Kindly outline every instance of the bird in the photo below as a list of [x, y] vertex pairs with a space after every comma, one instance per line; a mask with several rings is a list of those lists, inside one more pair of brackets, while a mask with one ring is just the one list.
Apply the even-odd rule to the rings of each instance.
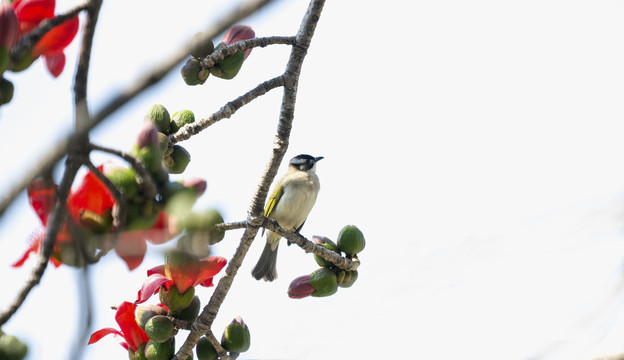
[[[319, 178], [316, 173], [316, 163], [325, 157], [316, 157], [306, 154], [300, 154], [290, 159], [288, 170], [275, 184], [273, 192], [266, 205], [264, 214], [267, 218], [275, 220], [282, 227], [288, 230], [298, 232], [300, 231], [316, 201], [320, 186]], [[260, 258], [252, 271], [252, 275], [256, 280], [274, 281], [277, 277], [276, 264], [278, 247], [281, 236], [267, 229], [266, 234], [266, 243]]]

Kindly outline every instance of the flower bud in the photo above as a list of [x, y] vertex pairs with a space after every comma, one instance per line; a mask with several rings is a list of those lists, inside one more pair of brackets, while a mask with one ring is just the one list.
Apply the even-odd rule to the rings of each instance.
[[237, 316], [225, 329], [221, 341], [221, 345], [227, 350], [231, 352], [238, 353], [244, 352], [248, 350], [250, 346], [250, 334], [249, 329], [240, 316]]
[[[220, 78], [225, 79], [232, 79], [237, 75], [240, 70], [245, 59], [245, 52], [236, 52], [238, 53], [231, 54], [227, 56], [220, 62], [216, 64], [210, 69], [210, 73]], [[224, 43], [220, 43], [215, 49], [218, 50], [226, 46]]]
[[211, 54], [214, 50], [214, 45], [211, 39], [205, 39], [205, 41], [201, 41], [205, 34], [206, 33], [198, 32], [193, 37], [191, 41], [193, 47], [191, 51], [191, 55], [196, 58], [202, 59]]
[[171, 312], [170, 315], [180, 320], [188, 321], [190, 322], [194, 321], [197, 317], [201, 308], [201, 302], [198, 296], [194, 296], [192, 300], [190, 305], [186, 308], [182, 310], [175, 312]]
[[11, 4], [3, 0], [0, 4], [0, 74], [2, 74], [8, 67], [10, 63], [10, 51], [17, 37], [19, 27], [17, 17], [13, 9]]
[[[325, 237], [313, 236], [312, 242], [327, 249], [335, 252], [340, 254], [340, 251], [335, 243], [329, 238]], [[336, 265], [315, 254], [314, 258], [318, 265], [328, 268], [334, 268]]]
[[0, 106], [9, 103], [12, 99], [14, 92], [14, 85], [9, 80], [0, 77]]
[[174, 354], [175, 349], [174, 346], [173, 338], [163, 342], [157, 342], [153, 340], [148, 341], [145, 347], [145, 356], [147, 360], [169, 360]]
[[317, 290], [309, 284], [309, 280], [312, 275], [304, 275], [299, 277], [298, 277], [291, 282], [288, 289], [288, 295], [290, 298], [297, 299], [304, 298], [309, 296]]
[[174, 325], [170, 318], [164, 315], [156, 315], [147, 320], [144, 330], [149, 338], [156, 342], [163, 342], [168, 340], [174, 333]]
[[119, 190], [127, 199], [131, 199], [138, 191], [139, 185], [136, 179], [136, 172], [132, 169], [117, 165], [107, 161], [103, 166], [102, 172]]
[[186, 168], [191, 160], [191, 156], [189, 152], [185, 148], [177, 144], [172, 147], [172, 151], [170, 155], [165, 158], [165, 164], [169, 173], [175, 174], [179, 174], [183, 173]]
[[159, 146], [159, 141], [157, 133], [158, 131], [154, 123], [148, 122], [142, 127], [137, 137], [137, 144], [139, 148], [144, 148], [150, 146]]
[[169, 313], [174, 313], [179, 312], [189, 307], [192, 302], [194, 297], [195, 291], [194, 287], [190, 287], [184, 294], [179, 294], [177, 287], [174, 285], [168, 290], [161, 286], [159, 294], [161, 303], [169, 308]]
[[194, 57], [190, 57], [187, 61], [182, 67], [180, 71], [182, 77], [185, 83], [190, 86], [199, 85], [204, 84], [210, 74], [210, 72], [202, 68], [199, 60]]
[[344, 277], [338, 284], [338, 286], [345, 288], [351, 287], [354, 284], [358, 277], [358, 273], [357, 270], [352, 270], [354, 271], [349, 271], [345, 272], [345, 276]]
[[132, 351], [132, 349], [128, 349], [129, 355], [129, 359], [132, 360], [147, 360], [145, 356], [145, 348], [147, 344], [148, 343], [141, 343], [136, 351]]
[[198, 197], [202, 195], [205, 191], [207, 187], [207, 183], [206, 180], [199, 178], [195, 177], [193, 178], [185, 179], [182, 183], [185, 187], [193, 189], [195, 193]]
[[145, 330], [145, 325], [149, 319], [157, 315], [167, 315], [167, 310], [161, 306], [149, 304], [147, 305], [140, 305], [136, 307], [135, 314], [135, 320], [141, 329]]
[[185, 230], [194, 236], [199, 236], [209, 245], [213, 245], [221, 241], [224, 237], [225, 231], [220, 229], [215, 229], [215, 225], [223, 223], [224, 219], [218, 211], [214, 209], [208, 209], [203, 211], [190, 213], [189, 216], [184, 219]]
[[15, 360], [21, 360], [25, 358], [29, 348], [16, 337], [11, 335], [3, 334], [0, 330], [0, 359]]
[[[236, 25], [229, 29], [223, 37], [222, 42], [227, 45], [230, 45], [243, 40], [251, 39], [255, 37], [255, 33], [253, 29], [249, 26], [245, 25]], [[248, 57], [252, 49], [247, 49], [245, 51], [244, 60]]]
[[184, 126], [195, 122], [195, 118], [194, 113], [190, 110], [182, 110], [173, 114], [170, 125], [172, 133], [174, 133]]
[[333, 271], [326, 268], [320, 268], [313, 272], [310, 276], [309, 280], [309, 284], [316, 290], [311, 295], [315, 297], [322, 297], [331, 295], [337, 292], [338, 287], [336, 274]]
[[206, 336], [202, 336], [199, 340], [196, 346], [196, 353], [198, 360], [217, 360], [218, 354], [216, 350], [212, 344]]
[[364, 237], [362, 233], [356, 226], [352, 225], [347, 225], [341, 230], [338, 236], [337, 247], [342, 251], [349, 255], [354, 255], [360, 252], [364, 249], [365, 245], [365, 241]]
[[145, 120], [154, 123], [158, 131], [165, 134], [169, 134], [169, 128], [171, 119], [169, 114], [167, 110], [162, 104], [156, 104], [152, 105], [145, 115]]
[[160, 141], [158, 136], [158, 132], [155, 125], [150, 122], [146, 122], [140, 131], [137, 137], [137, 141], [131, 152], [133, 156], [134, 156], [143, 163], [148, 171], [153, 174], [157, 173], [161, 167], [163, 157], [160, 148]]

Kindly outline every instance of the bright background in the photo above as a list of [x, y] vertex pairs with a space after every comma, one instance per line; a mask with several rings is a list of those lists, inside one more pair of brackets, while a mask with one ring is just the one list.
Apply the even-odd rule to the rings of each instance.
[[[527, 1], [327, 1], [302, 70], [294, 124], [287, 159], [302, 152], [326, 157], [317, 167], [323, 188], [302, 233], [309, 238], [316, 233], [335, 239], [343, 225], [356, 224], [368, 240], [356, 284], [328, 298], [289, 299], [285, 292], [291, 279], [317, 269], [313, 258], [296, 247], [281, 246], [278, 264], [279, 279], [273, 283], [257, 282], [249, 275], [265, 240], [255, 241], [214, 324], [216, 336], [238, 314], [251, 328], [252, 346], [242, 359], [469, 358], [492, 359], [584, 359], [624, 351], [624, 290], [622, 286], [624, 193], [624, 105], [624, 3], [620, 1], [531, 0]], [[231, 1], [133, 1], [105, 1], [98, 24], [89, 82], [89, 98], [92, 111], [224, 12]], [[245, 220], [250, 200], [271, 152], [282, 92], [278, 89], [182, 144], [194, 157], [183, 177], [205, 177], [210, 185], [197, 207], [217, 207], [228, 221]], [[0, 185], [2, 192], [71, 127], [71, 90], [78, 40], [68, 48], [68, 66], [59, 79], [52, 80], [39, 60], [26, 72], [6, 75], [17, 87], [12, 103], [0, 109], [2, 175]], [[234, 81], [210, 78], [204, 86], [187, 87], [175, 72], [95, 130], [92, 141], [129, 150], [148, 107], [162, 102], [171, 112], [191, 108], [198, 117], [207, 117], [226, 102], [283, 71], [289, 49], [285, 45], [254, 50]], [[68, 359], [85, 332], [80, 326], [80, 270], [50, 267], [18, 313], [2, 329], [30, 344], [30, 359]], [[94, 290], [94, 317], [91, 331], [116, 325], [110, 307], [134, 298], [148, 268], [162, 263], [163, 246], [152, 246], [142, 266], [131, 274], [114, 253], [89, 270]], [[39, 224], [23, 194], [0, 221], [0, 308], [9, 305], [35, 262], [31, 259], [21, 270], [8, 267], [25, 249], [27, 237]], [[245, 21], [261, 36], [295, 34], [308, 1], [279, 1]], [[88, 347], [84, 359], [125, 359], [124, 351], [112, 337]], [[230, 259], [242, 232], [234, 230], [212, 252]], [[68, 9], [76, 2], [58, 0], [57, 9]], [[205, 305], [213, 288], [198, 290]]]

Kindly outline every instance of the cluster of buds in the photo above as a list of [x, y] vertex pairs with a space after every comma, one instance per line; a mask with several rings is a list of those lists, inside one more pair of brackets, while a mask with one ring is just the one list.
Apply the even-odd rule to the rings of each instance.
[[12, 335], [8, 335], [4, 333], [0, 330], [0, 359], [7, 360], [22, 360], [26, 357], [28, 350], [27, 345], [22, 342], [16, 337]]
[[[298, 299], [310, 296], [317, 297], [322, 297], [332, 295], [337, 292], [339, 287], [347, 288], [353, 285], [358, 276], [357, 270], [350, 271], [346, 271], [335, 266], [336, 265], [315, 254], [314, 256], [315, 260], [321, 267], [310, 274], [301, 276], [293, 280], [289, 286], [288, 293], [290, 298]], [[335, 252], [340, 255], [344, 252], [346, 257], [350, 259], [357, 258], [357, 254], [363, 250], [365, 246], [365, 240], [361, 231], [355, 225], [347, 225], [339, 232], [337, 244], [327, 237], [314, 236], [313, 242], [318, 245]]]
[[[250, 348], [251, 342], [251, 338], [249, 329], [247, 325], [239, 315], [233, 319], [231, 323], [227, 325], [223, 332], [220, 344], [224, 349], [230, 353], [230, 358], [238, 356], [232, 356], [245, 352]], [[218, 352], [210, 341], [206, 336], [202, 336], [198, 342], [195, 349], [198, 360], [218, 360], [220, 357]]]
[[13, 96], [14, 85], [2, 76], [6, 70], [17, 72], [26, 69], [39, 57], [43, 57], [47, 68], [54, 77], [58, 77], [63, 71], [66, 60], [63, 51], [72, 41], [77, 33], [79, 26], [79, 20], [77, 15], [55, 27], [38, 40], [33, 47], [20, 52], [12, 51], [14, 47], [22, 37], [26, 36], [38, 26], [43, 21], [54, 17], [55, 0], [16, 0], [12, 2], [0, 1], [0, 105], [10, 102]]
[[[183, 147], [177, 144], [170, 147], [168, 136], [175, 133], [184, 126], [195, 122], [195, 117], [193, 112], [189, 110], [182, 110], [175, 113], [171, 116], [166, 108], [160, 104], [154, 104], [147, 112], [145, 116], [146, 122], [154, 125], [156, 129], [156, 139], [154, 139], [158, 146], [163, 164], [168, 173], [177, 174], [182, 174], [190, 162], [191, 158], [189, 152]], [[158, 167], [161, 164], [153, 164]]]
[[[143, 260], [147, 247], [146, 241], [156, 244], [165, 243], [182, 232], [188, 221], [184, 220], [192, 214], [191, 210], [197, 199], [206, 191], [206, 181], [198, 178], [170, 181], [169, 174], [182, 172], [190, 159], [187, 152], [181, 147], [167, 147], [167, 135], [158, 130], [176, 128], [194, 120], [193, 114], [187, 111], [180, 111], [171, 120], [165, 108], [159, 105], [151, 108], [130, 154], [142, 164], [143, 171], [139, 172], [137, 167], [119, 165], [107, 162], [97, 168], [110, 181], [108, 185], [91, 171], [86, 174], [78, 186], [70, 191], [67, 201], [67, 209], [70, 215], [60, 229], [50, 261], [57, 266], [64, 264], [74, 266], [82, 266], [96, 255], [97, 251], [107, 251], [114, 248], [131, 270], [139, 266]], [[57, 200], [57, 186], [49, 180], [37, 179], [28, 187], [28, 197], [32, 207], [40, 218], [44, 229], [33, 236], [26, 252], [13, 266], [21, 266], [32, 253], [40, 251], [45, 236], [48, 219], [54, 208]], [[124, 226], [118, 238], [109, 235], [118, 231], [113, 214], [117, 200], [109, 188], [111, 184], [125, 200], [125, 218], [120, 219]], [[224, 238], [211, 230], [211, 241], [205, 240], [201, 244], [206, 251], [209, 245]], [[223, 223], [223, 218], [219, 215], [212, 215], [210, 224]], [[187, 156], [179, 156], [180, 151]]]
[[228, 30], [219, 44], [215, 47], [211, 39], [201, 40], [206, 36], [202, 33], [197, 33], [193, 39], [193, 49], [190, 57], [181, 69], [181, 75], [186, 84], [191, 86], [204, 84], [210, 74], [217, 77], [225, 79], [232, 79], [237, 75], [241, 68], [243, 63], [252, 51], [249, 49], [225, 56], [222, 60], [211, 67], [207, 68], [202, 64], [203, 59], [210, 55], [215, 51], [219, 50], [240, 41], [255, 38], [255, 31], [250, 26], [242, 25], [236, 25]]
[[[170, 359], [175, 351], [175, 336], [180, 329], [180, 324], [188, 324], [196, 319], [201, 309], [201, 303], [199, 297], [195, 295], [195, 286], [213, 287], [213, 277], [217, 275], [226, 264], [225, 258], [216, 256], [209, 256], [201, 259], [195, 255], [176, 249], [167, 254], [165, 264], [148, 270], [148, 276], [138, 293], [137, 298], [133, 303], [125, 302], [117, 308], [116, 320], [121, 330], [106, 328], [99, 330], [92, 334], [89, 344], [95, 343], [108, 334], [120, 335], [124, 340], [121, 345], [128, 350], [130, 359], [145, 360]], [[159, 304], [143, 304], [157, 293], [159, 294]]]

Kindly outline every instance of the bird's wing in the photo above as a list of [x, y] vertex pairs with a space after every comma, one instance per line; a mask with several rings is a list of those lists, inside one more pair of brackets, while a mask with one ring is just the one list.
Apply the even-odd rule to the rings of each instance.
[[284, 188], [283, 184], [279, 184], [275, 189], [268, 202], [265, 209], [264, 216], [269, 217], [272, 213], [275, 207], [284, 193]]

